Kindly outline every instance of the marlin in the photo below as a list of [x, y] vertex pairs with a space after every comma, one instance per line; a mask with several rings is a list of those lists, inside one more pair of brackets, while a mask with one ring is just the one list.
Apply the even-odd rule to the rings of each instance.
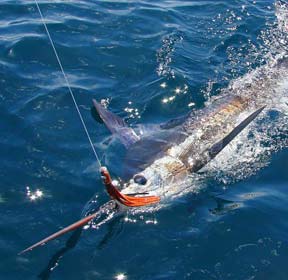
[[221, 96], [211, 102], [211, 106], [195, 113], [195, 111], [157, 126], [157, 131], [145, 134], [140, 128], [132, 128], [121, 118], [93, 99], [93, 105], [99, 119], [108, 129], [111, 133], [117, 137], [127, 150], [127, 156], [125, 160], [122, 182], [113, 181], [106, 167], [101, 166], [100, 172], [110, 200], [97, 210], [78, 221], [38, 242], [19, 253], [21, 254], [37, 247], [68, 232], [84, 226], [93, 220], [102, 221], [99, 225], [130, 208], [138, 209], [143, 212], [149, 208], [157, 208], [157, 205], [166, 205], [176, 196], [184, 194], [193, 183], [193, 174], [197, 173], [219, 154], [232, 141], [237, 141], [237, 136], [245, 129], [262, 113], [269, 110], [273, 105], [272, 99], [276, 88], [287, 79], [288, 57], [283, 56], [275, 61], [270, 65], [263, 66], [249, 73], [249, 83], [241, 84], [232, 84], [222, 92]]

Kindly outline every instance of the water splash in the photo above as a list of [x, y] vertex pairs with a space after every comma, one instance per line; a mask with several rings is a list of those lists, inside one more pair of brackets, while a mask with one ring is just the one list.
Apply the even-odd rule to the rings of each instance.
[[183, 38], [180, 34], [174, 33], [164, 37], [162, 41], [162, 45], [160, 49], [158, 50], [157, 55], [157, 60], [158, 64], [157, 71], [158, 76], [166, 77], [171, 78], [175, 78], [175, 72], [171, 66], [173, 53], [175, 50], [175, 45], [183, 40]]
[[[246, 75], [232, 80], [227, 89], [222, 89], [222, 95], [239, 95], [253, 99], [255, 108], [266, 104], [267, 109], [264, 115], [254, 123], [236, 139], [212, 161], [206, 167], [206, 176], [215, 179], [226, 187], [235, 182], [254, 175], [260, 169], [268, 165], [270, 161], [272, 153], [284, 148], [288, 146], [288, 141], [287, 137], [288, 129], [288, 65], [287, 50], [288, 40], [286, 28], [288, 20], [287, 5], [277, 2], [275, 6], [276, 8], [276, 21], [268, 25], [267, 29], [262, 31], [258, 39], [260, 46], [258, 47], [250, 41], [249, 45], [251, 49], [246, 54], [245, 59], [248, 70]], [[235, 56], [234, 50], [228, 48], [231, 57], [237, 57], [229, 61], [234, 65], [242, 65], [238, 59], [241, 55]], [[205, 103], [208, 108], [216, 98], [211, 98]], [[250, 70], [251, 65], [261, 64], [262, 65], [254, 70]], [[244, 49], [237, 50], [241, 52]]]

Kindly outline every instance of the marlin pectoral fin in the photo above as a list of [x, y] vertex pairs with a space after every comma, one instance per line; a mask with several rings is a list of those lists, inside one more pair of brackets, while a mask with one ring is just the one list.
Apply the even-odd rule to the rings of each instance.
[[127, 148], [139, 140], [140, 138], [135, 132], [132, 128], [128, 127], [124, 120], [113, 113], [107, 110], [102, 106], [95, 100], [93, 98], [93, 102], [94, 106], [98, 113], [101, 120], [96, 119], [99, 122], [103, 121], [112, 134], [115, 134], [126, 148]]
[[230, 143], [237, 135], [255, 119], [262, 111], [265, 107], [266, 106], [263, 106], [255, 111], [245, 119], [238, 125], [227, 135], [221, 140], [216, 143], [208, 150], [210, 158], [211, 160]]

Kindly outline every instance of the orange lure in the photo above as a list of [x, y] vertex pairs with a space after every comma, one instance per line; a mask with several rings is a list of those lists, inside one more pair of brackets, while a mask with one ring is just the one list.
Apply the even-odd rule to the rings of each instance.
[[157, 196], [152, 196], [136, 197], [122, 194], [112, 183], [112, 181], [109, 173], [106, 167], [101, 167], [100, 170], [101, 175], [103, 179], [104, 184], [108, 193], [112, 199], [116, 200], [120, 203], [126, 206], [131, 207], [136, 207], [145, 206], [156, 203], [160, 201], [160, 198]]

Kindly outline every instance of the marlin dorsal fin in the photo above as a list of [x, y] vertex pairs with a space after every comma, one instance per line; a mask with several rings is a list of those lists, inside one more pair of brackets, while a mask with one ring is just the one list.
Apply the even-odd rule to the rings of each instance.
[[123, 119], [111, 112], [107, 110], [94, 99], [93, 98], [93, 103], [95, 108], [101, 119], [110, 131], [111, 133], [116, 135], [125, 147], [127, 148], [139, 140], [140, 140], [140, 138], [135, 132], [132, 128], [128, 127], [128, 126]]

